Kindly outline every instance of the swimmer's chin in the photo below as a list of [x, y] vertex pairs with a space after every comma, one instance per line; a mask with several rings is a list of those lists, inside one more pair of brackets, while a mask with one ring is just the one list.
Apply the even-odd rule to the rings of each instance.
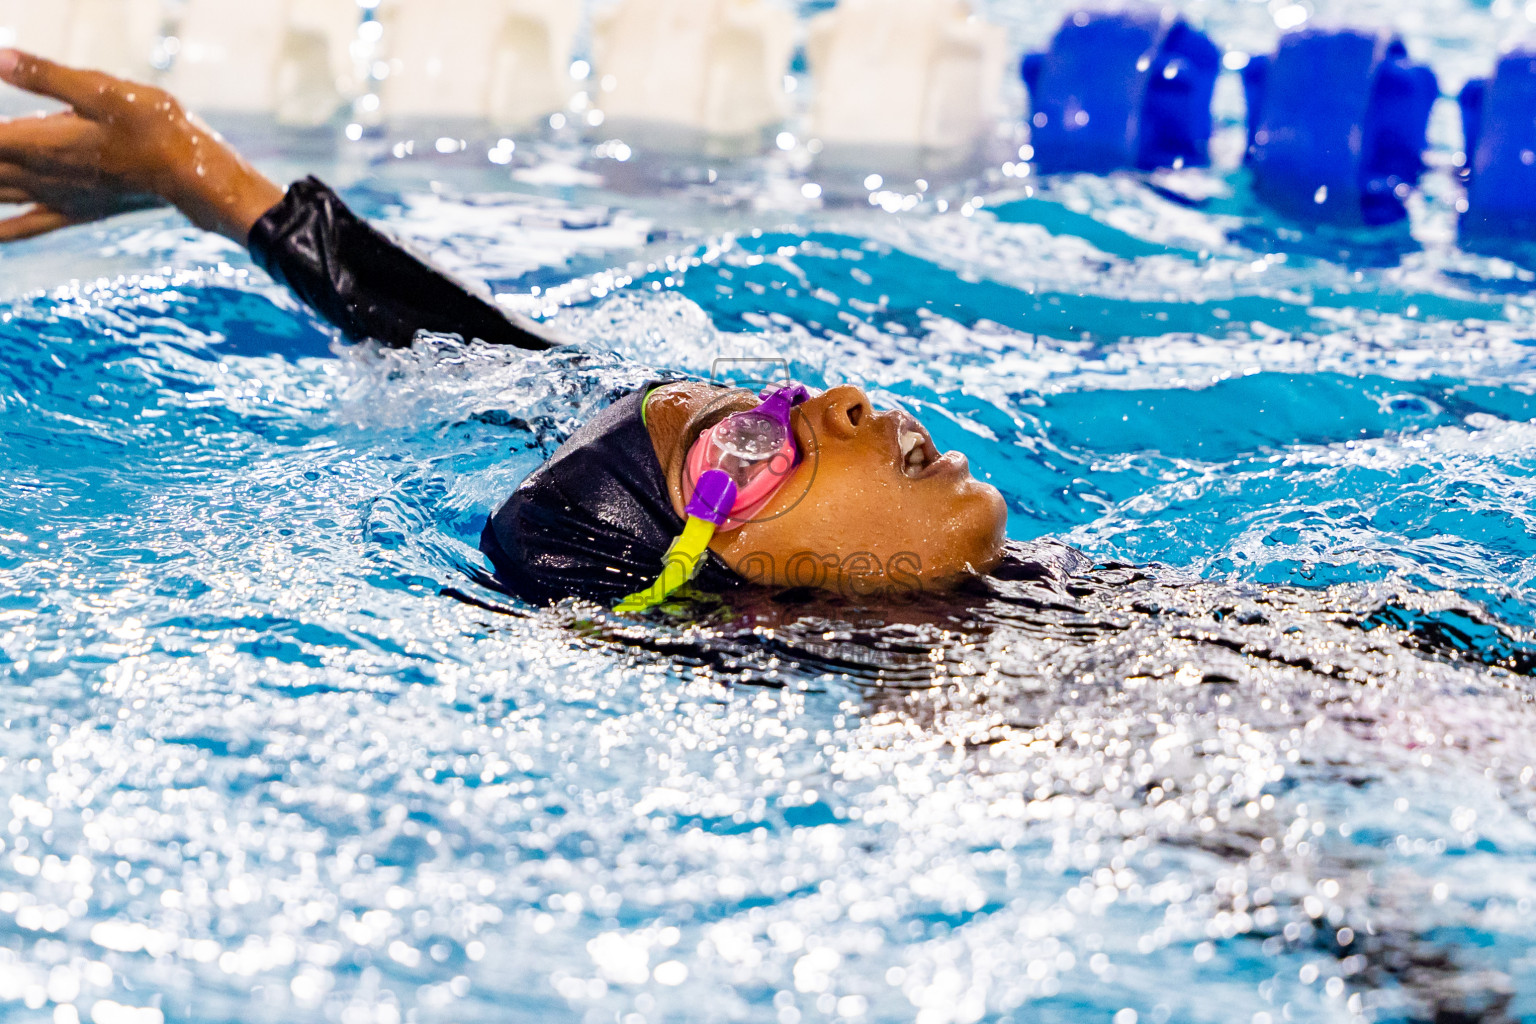
[[1006, 545], [1007, 503], [999, 489], [992, 485], [971, 477], [963, 488], [966, 502], [975, 506], [976, 535], [985, 537], [981, 554], [969, 560], [960, 576], [967, 577], [989, 574], [1003, 559]]

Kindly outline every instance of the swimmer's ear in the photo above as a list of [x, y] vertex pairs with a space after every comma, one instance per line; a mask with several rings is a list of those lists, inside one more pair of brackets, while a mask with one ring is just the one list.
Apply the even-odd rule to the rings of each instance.
[[122, 89], [130, 84], [101, 72], [67, 67], [35, 55], [15, 50], [0, 50], [0, 79], [17, 88], [64, 102], [86, 117], [94, 119], [106, 116], [120, 109], [125, 100]]

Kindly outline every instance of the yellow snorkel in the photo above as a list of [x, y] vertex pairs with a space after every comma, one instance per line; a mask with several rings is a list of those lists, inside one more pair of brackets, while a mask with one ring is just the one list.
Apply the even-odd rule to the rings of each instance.
[[658, 606], [695, 576], [703, 562], [708, 546], [718, 526], [709, 520], [690, 515], [682, 532], [669, 547], [664, 558], [664, 568], [657, 580], [647, 588], [627, 596], [615, 606], [615, 610], [622, 613], [642, 612]]

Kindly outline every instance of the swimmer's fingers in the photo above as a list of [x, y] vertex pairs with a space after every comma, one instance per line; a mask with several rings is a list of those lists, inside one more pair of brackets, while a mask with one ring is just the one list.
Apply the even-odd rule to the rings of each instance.
[[90, 194], [77, 175], [60, 176], [37, 171], [20, 164], [5, 162], [4, 155], [0, 153], [0, 189], [10, 194], [23, 195], [24, 199], [12, 199], [7, 202], [34, 202], [49, 205], [62, 196]]
[[70, 225], [75, 222], [72, 218], [46, 207], [39, 206], [26, 211], [14, 217], [0, 221], [0, 244], [37, 237]]
[[11, 204], [45, 203], [50, 184], [31, 171], [15, 164], [0, 162], [0, 202]]
[[97, 188], [90, 185], [85, 174], [68, 172], [42, 173], [0, 161], [0, 204], [14, 205], [29, 204], [55, 212], [67, 218], [69, 223], [78, 224], [160, 204], [161, 200], [151, 193], [114, 187]]
[[99, 130], [94, 124], [71, 114], [58, 114], [45, 117], [25, 117], [0, 121], [0, 162], [37, 170], [53, 170], [63, 168], [82, 171], [98, 160], [101, 148]]
[[23, 90], [67, 103], [77, 111], [92, 119], [106, 117], [121, 110], [133, 89], [132, 84], [101, 72], [67, 67], [29, 53], [13, 50], [0, 50], [0, 79]]

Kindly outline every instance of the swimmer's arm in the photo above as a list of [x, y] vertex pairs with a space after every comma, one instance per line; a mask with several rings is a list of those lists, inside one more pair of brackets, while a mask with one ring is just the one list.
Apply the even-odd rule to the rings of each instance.
[[283, 196], [283, 190], [246, 163], [224, 140], [188, 113], [167, 92], [100, 73], [69, 68], [15, 50], [0, 50], [0, 78], [13, 86], [66, 103], [71, 109], [59, 113], [0, 121], [0, 203], [28, 205], [28, 209], [0, 223], [0, 243], [29, 238], [67, 226], [97, 220], [156, 201], [172, 203], [198, 226], [244, 244], [254, 223]]
[[486, 298], [474, 294], [459, 282], [425, 263], [352, 212], [335, 192], [313, 177], [293, 183], [279, 202], [263, 214], [251, 228], [247, 245], [256, 261], [276, 279], [285, 283], [315, 310], [353, 339], [373, 338], [395, 347], [410, 345], [419, 330], [529, 349], [548, 349], [555, 343], [534, 324], [517, 320]]
[[0, 121], [0, 204], [24, 204], [30, 208], [0, 223], [0, 243], [32, 237], [162, 201], [174, 205], [198, 226], [250, 247], [258, 262], [352, 339], [374, 338], [392, 345], [409, 345], [419, 329], [537, 350], [553, 344], [532, 325], [516, 322], [493, 304], [401, 248], [352, 213], [335, 194], [312, 178], [284, 191], [241, 158], [235, 150], [164, 91], [92, 71], [74, 69], [12, 50], [0, 50], [0, 78], [16, 87], [67, 103], [70, 111]]

